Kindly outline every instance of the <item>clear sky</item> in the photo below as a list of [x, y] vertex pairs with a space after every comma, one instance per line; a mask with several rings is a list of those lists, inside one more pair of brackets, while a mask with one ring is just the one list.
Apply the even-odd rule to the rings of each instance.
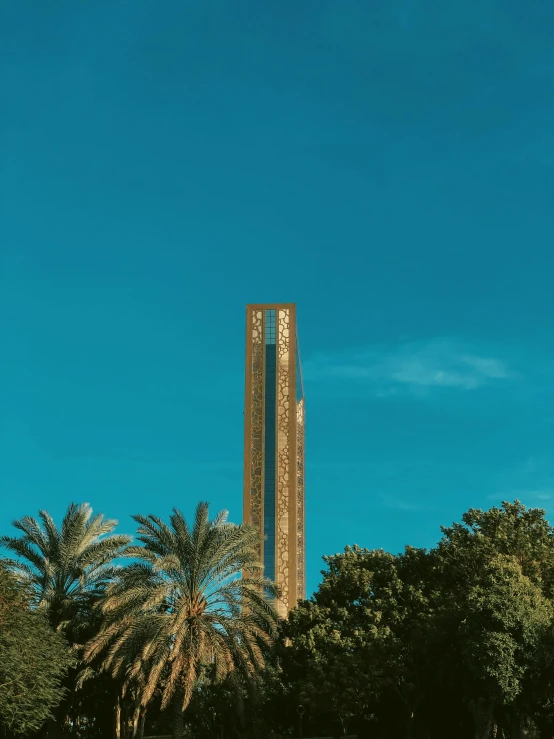
[[242, 512], [243, 364], [246, 302], [297, 302], [307, 401], [307, 542], [310, 591], [317, 585], [322, 556], [352, 544], [398, 551], [406, 544], [433, 546], [441, 531], [471, 506], [487, 507], [517, 497], [554, 515], [554, 96], [554, 4], [549, 0], [390, 0], [174, 1], [118, 0], [0, 2], [0, 531], [8, 532], [11, 519], [45, 508], [59, 518], [70, 501], [87, 501], [132, 532], [131, 513], [168, 515], [174, 505], [189, 513], [202, 498], [240, 520]]

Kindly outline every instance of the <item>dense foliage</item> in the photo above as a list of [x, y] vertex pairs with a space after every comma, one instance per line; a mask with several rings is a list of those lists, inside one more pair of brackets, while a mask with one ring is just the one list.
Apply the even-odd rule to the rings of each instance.
[[60, 701], [63, 695], [62, 679], [72, 663], [69, 645], [61, 635], [54, 632], [42, 614], [30, 610], [29, 594], [0, 562], [0, 727], [6, 733], [23, 734], [38, 730], [51, 715], [51, 711]]
[[[96, 611], [96, 606], [108, 585], [114, 578], [118, 568], [114, 566], [114, 560], [122, 555], [131, 540], [131, 536], [113, 534], [118, 521], [106, 519], [101, 515], [94, 515], [91, 506], [85, 503], [80, 505], [70, 504], [59, 528], [47, 511], [40, 511], [38, 520], [28, 516], [13, 522], [20, 535], [0, 537], [0, 545], [14, 556], [3, 561], [27, 588], [32, 597], [32, 604], [48, 621], [53, 629], [65, 635], [77, 655], [82, 656], [82, 647], [97, 630], [101, 622]], [[64, 679], [64, 698], [56, 708], [48, 727], [50, 736], [58, 736], [62, 729], [80, 734], [94, 726], [106, 728], [94, 705], [76, 690], [77, 676], [83, 665], [77, 662]], [[98, 684], [91, 685], [91, 692], [104, 692]]]
[[[257, 535], [252, 527], [230, 525], [223, 514], [210, 521], [206, 504], [199, 505], [191, 528], [177, 510], [167, 523], [152, 516], [137, 516], [137, 544], [113, 534], [115, 524], [93, 516], [87, 506], [71, 506], [59, 530], [45, 513], [15, 523], [23, 536], [1, 540], [18, 558], [4, 561], [0, 645], [0, 720], [4, 731], [29, 733], [41, 726], [50, 735], [127, 739], [149, 735], [259, 739], [269, 737], [350, 736], [385, 739], [551, 739], [554, 735], [554, 533], [541, 509], [527, 509], [517, 501], [486, 511], [470, 509], [457, 524], [442, 529], [442, 538], [431, 551], [408, 547], [398, 555], [353, 546], [325, 559], [323, 578], [313, 597], [300, 603], [279, 626], [266, 597], [277, 594], [273, 585], [263, 580], [260, 564], [256, 561]], [[70, 669], [67, 642], [71, 643], [77, 666]], [[117, 568], [112, 560], [123, 555], [127, 562]], [[34, 680], [32, 695], [27, 687], [31, 672]]]
[[278, 701], [289, 701], [289, 709], [273, 715], [282, 716], [280, 730], [285, 733], [295, 703], [302, 703], [309, 731], [318, 734], [356, 732], [359, 736], [433, 738], [554, 736], [554, 716], [551, 705], [552, 669], [554, 533], [545, 520], [543, 512], [508, 503], [489, 511], [469, 510], [461, 523], [445, 529], [439, 545], [430, 552], [408, 548], [398, 556], [349, 546], [344, 553], [325, 558], [328, 567], [318, 591], [289, 615], [276, 648], [284, 690]]

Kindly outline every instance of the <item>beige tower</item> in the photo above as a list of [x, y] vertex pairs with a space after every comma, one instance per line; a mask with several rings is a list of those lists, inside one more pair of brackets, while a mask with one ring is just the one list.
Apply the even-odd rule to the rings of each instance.
[[265, 576], [276, 582], [282, 593], [282, 598], [275, 604], [278, 613], [284, 617], [299, 599], [305, 599], [305, 508], [304, 485], [304, 395], [297, 337], [295, 304], [263, 304], [247, 306], [244, 474], [244, 521], [257, 525], [263, 538], [260, 554]]

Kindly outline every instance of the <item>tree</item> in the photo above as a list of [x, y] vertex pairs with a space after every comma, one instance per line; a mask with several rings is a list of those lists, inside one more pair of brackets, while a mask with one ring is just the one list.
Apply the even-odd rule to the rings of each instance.
[[69, 646], [62, 635], [52, 630], [43, 614], [29, 610], [30, 597], [28, 592], [19, 584], [4, 565], [0, 562], [0, 725], [14, 733], [23, 734], [38, 730], [51, 715], [52, 710], [63, 697], [62, 679], [67, 672], [72, 662]]
[[[59, 529], [48, 512], [39, 511], [39, 520], [26, 516], [12, 523], [21, 533], [20, 537], [0, 536], [0, 545], [18, 557], [4, 559], [7, 566], [28, 589], [32, 597], [32, 603], [48, 620], [52, 627], [64, 633], [77, 654], [81, 654], [84, 641], [90, 639], [100, 622], [95, 612], [94, 606], [117, 571], [113, 561], [123, 554], [132, 537], [113, 533], [118, 521], [103, 518], [101, 514], [94, 515], [91, 506], [86, 504], [70, 504]], [[65, 679], [65, 699], [54, 712], [54, 716], [49, 722], [49, 734], [55, 737], [66, 723], [66, 717], [75, 713], [84, 696], [76, 696], [77, 674], [83, 666], [77, 661]], [[79, 720], [71, 722], [74, 729], [79, 724]]]
[[437, 549], [443, 575], [443, 592], [454, 622], [454, 638], [448, 656], [449, 662], [457, 665], [456, 679], [473, 718], [477, 735], [484, 736], [496, 726], [503, 726], [516, 739], [520, 737], [529, 712], [529, 685], [546, 682], [544, 648], [550, 639], [553, 615], [554, 531], [545, 519], [543, 509], [529, 509], [517, 501], [484, 511], [471, 508], [462, 518], [462, 522], [443, 529], [443, 537]]
[[498, 555], [504, 555], [514, 557], [521, 567], [522, 574], [532, 582], [539, 585], [545, 597], [554, 601], [554, 530], [545, 518], [545, 509], [529, 509], [517, 500], [513, 503], [503, 502], [500, 508], [494, 507], [486, 511], [478, 509], [470, 509], [462, 517], [462, 523], [455, 523], [450, 527], [441, 527], [443, 536], [437, 548], [442, 559], [446, 562], [456, 559], [466, 572], [478, 572], [483, 564]]
[[[213, 739], [219, 737], [226, 739], [258, 739], [269, 734], [260, 724], [259, 705], [264, 698], [259, 678], [253, 679], [228, 679], [218, 682], [214, 680], [213, 665], [209, 665], [199, 679], [192, 693], [191, 700], [184, 714], [186, 736], [196, 739]], [[154, 698], [148, 710], [147, 732], [151, 735], [164, 735], [171, 731], [171, 717], [160, 711], [161, 689]]]
[[372, 723], [387, 724], [389, 737], [401, 732], [403, 736], [411, 736], [415, 717], [432, 684], [432, 662], [436, 648], [432, 557], [423, 550], [407, 549], [403, 555], [394, 556], [380, 550], [369, 551], [355, 546], [346, 548], [345, 553], [323, 558], [328, 566], [318, 590], [310, 601], [299, 604], [282, 628], [278, 652], [282, 683], [290, 700], [286, 713], [289, 724], [294, 722], [299, 702], [306, 708], [306, 722], [313, 731], [345, 734], [355, 726], [359, 734]]
[[279, 684], [265, 709], [281, 732], [294, 725], [299, 702], [306, 708], [305, 728], [319, 735], [355, 730], [360, 736], [425, 739], [448, 736], [453, 739], [536, 736], [539, 729], [549, 739], [554, 725], [554, 615], [553, 592], [554, 532], [544, 518], [544, 511], [527, 509], [516, 501], [485, 512], [471, 509], [460, 522], [444, 530], [440, 544], [429, 552], [408, 547], [400, 556], [348, 546], [344, 553], [324, 558], [328, 567], [314, 596], [293, 610], [283, 625], [276, 648]]
[[121, 570], [108, 589], [102, 608], [105, 619], [103, 629], [87, 648], [88, 660], [105, 653], [103, 666], [136, 694], [138, 711], [143, 714], [157, 689], [161, 689], [161, 708], [172, 707], [174, 736], [183, 735], [183, 716], [199, 677], [207, 664], [212, 664], [215, 680], [219, 682], [236, 674], [251, 676], [264, 664], [264, 651], [276, 630], [277, 616], [268, 599], [278, 596], [277, 588], [262, 575], [262, 566], [258, 560], [259, 535], [255, 526], [228, 524], [225, 510], [210, 522], [208, 505], [202, 502], [197, 508], [192, 530], [179, 510], [173, 509], [169, 525], [155, 516], [136, 516], [138, 540], [143, 544], [127, 548], [127, 555], [137, 560]]
[[50, 514], [43, 510], [39, 512], [40, 522], [28, 515], [13, 522], [13, 526], [23, 533], [20, 537], [0, 536], [0, 545], [16, 555], [18, 559], [5, 559], [6, 563], [17, 576], [31, 588], [36, 605], [45, 612], [53, 628], [71, 629], [74, 642], [78, 640], [80, 627], [86, 628], [90, 610], [91, 596], [100, 595], [116, 572], [112, 561], [122, 555], [131, 540], [129, 536], [112, 534], [118, 521], [106, 519], [100, 514], [92, 516], [92, 508], [87, 503], [79, 505], [71, 504], [64, 517], [61, 528], [57, 527]]

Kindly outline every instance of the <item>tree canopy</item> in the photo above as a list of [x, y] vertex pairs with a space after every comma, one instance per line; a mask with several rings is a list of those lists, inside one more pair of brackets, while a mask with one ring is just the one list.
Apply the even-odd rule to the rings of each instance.
[[485, 737], [503, 731], [511, 737], [520, 737], [524, 729], [538, 731], [533, 715], [543, 715], [545, 725], [552, 727], [548, 706], [552, 694], [538, 686], [552, 685], [552, 640], [553, 626], [552, 571], [554, 537], [542, 511], [527, 509], [518, 502], [484, 512], [473, 508], [462, 517], [462, 522], [443, 529], [443, 538], [432, 551], [407, 548], [400, 555], [348, 546], [343, 553], [324, 558], [327, 568], [313, 598], [298, 605], [283, 625], [276, 650], [282, 691], [275, 692], [283, 732], [290, 725], [297, 706], [302, 703], [310, 730], [316, 733], [356, 731], [359, 735], [395, 737]]
[[169, 524], [154, 516], [135, 516], [139, 545], [127, 548], [127, 555], [136, 560], [120, 570], [109, 587], [102, 605], [104, 625], [87, 649], [86, 657], [90, 659], [105, 653], [104, 668], [123, 681], [125, 687], [134, 687], [142, 710], [148, 706], [156, 690], [160, 687], [162, 710], [172, 703], [176, 715], [175, 734], [182, 733], [182, 711], [188, 706], [194, 689], [207, 665], [212, 665], [215, 682], [234, 677], [235, 672], [252, 678], [264, 663], [264, 653], [276, 629], [277, 615], [267, 598], [279, 595], [276, 587], [264, 577], [258, 557], [259, 535], [255, 527], [247, 524], [235, 525], [227, 522], [227, 511], [220, 512], [211, 522], [207, 503], [200, 503], [197, 508], [193, 527], [189, 526], [181, 513], [174, 509]]
[[[528, 509], [517, 501], [487, 510], [469, 509], [458, 522], [441, 529], [441, 538], [431, 550], [406, 547], [399, 555], [352, 545], [339, 554], [323, 557], [325, 568], [317, 591], [279, 623], [271, 601], [279, 593], [263, 576], [257, 531], [251, 526], [230, 524], [223, 512], [210, 521], [208, 504], [199, 504], [191, 526], [177, 509], [166, 520], [137, 514], [137, 543], [113, 533], [115, 523], [93, 515], [88, 506], [70, 506], [59, 529], [45, 512], [15, 523], [23, 535], [1, 541], [18, 559], [5, 559], [0, 573], [0, 727], [13, 733], [32, 733], [54, 714], [58, 733], [69, 739], [101, 739], [112, 731], [113, 739], [140, 739], [144, 732], [202, 739], [353, 735], [369, 739], [546, 739], [554, 737], [554, 532], [541, 509]], [[124, 555], [128, 560], [116, 568], [112, 557]]]
[[60, 701], [63, 695], [62, 680], [72, 663], [70, 648], [63, 636], [52, 630], [43, 614], [29, 609], [30, 595], [0, 561], [0, 725], [14, 733], [24, 734], [38, 730], [51, 715], [52, 710]]
[[28, 584], [38, 607], [44, 610], [51, 624], [57, 628], [61, 626], [75, 628], [78, 624], [80, 615], [87, 617], [91, 596], [102, 593], [105, 586], [116, 574], [112, 561], [123, 554], [132, 537], [113, 533], [117, 520], [104, 519], [102, 514], [93, 515], [92, 507], [86, 503], [78, 505], [73, 503], [69, 506], [59, 529], [47, 511], [40, 510], [38, 521], [28, 515], [13, 522], [13, 526], [22, 533], [18, 536], [0, 536], [0, 545], [16, 555], [15, 559], [6, 557], [5, 562], [20, 579]]

